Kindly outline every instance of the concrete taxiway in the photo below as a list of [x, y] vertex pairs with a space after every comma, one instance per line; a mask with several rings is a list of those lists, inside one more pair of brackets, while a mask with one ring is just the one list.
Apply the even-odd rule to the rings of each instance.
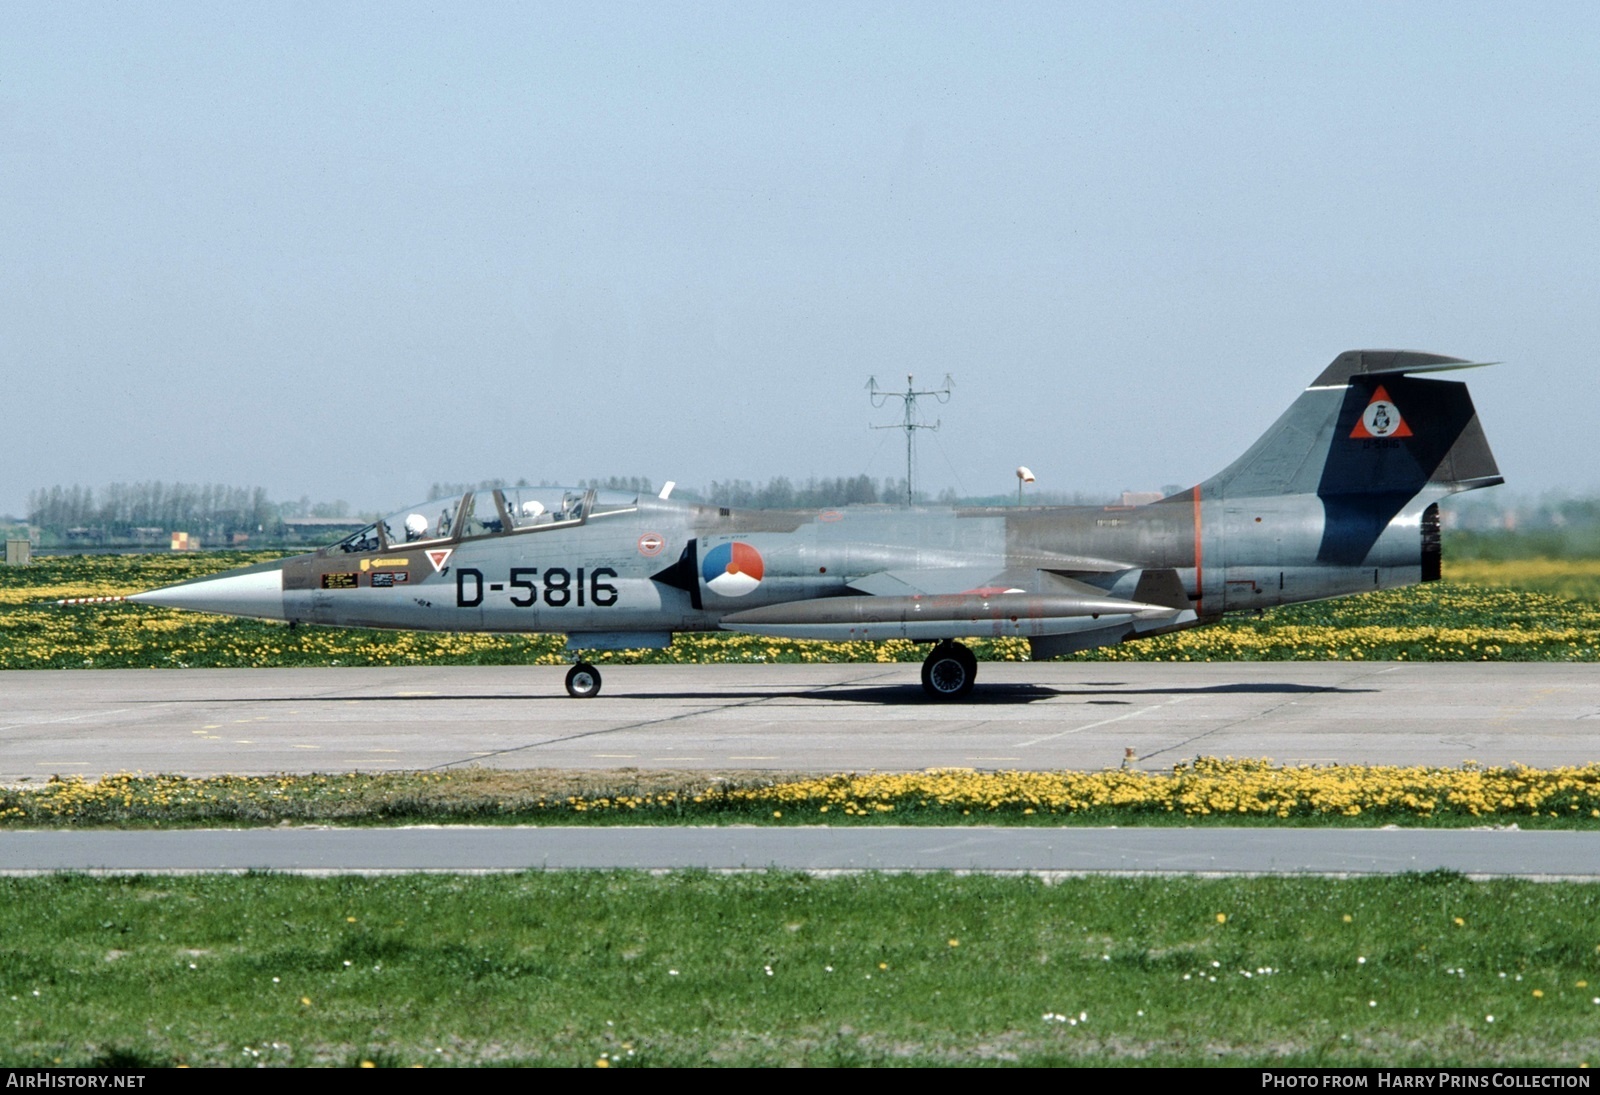
[[1180, 873], [1270, 875], [1366, 875], [1447, 869], [1477, 876], [1588, 880], [1600, 878], [1600, 833], [1508, 830], [1168, 829], [925, 827], [515, 827], [450, 826], [391, 829], [302, 828], [240, 830], [7, 832], [0, 841], [0, 873], [28, 874], [62, 870], [157, 873], [263, 870], [300, 873], [472, 872], [586, 868], [640, 869], [931, 870], [1060, 873]]
[[1200, 755], [1269, 757], [1281, 763], [1522, 764], [1542, 767], [1600, 762], [1600, 666], [1511, 663], [1445, 664], [1363, 663], [1066, 664], [984, 664], [971, 702], [939, 705], [922, 696], [915, 664], [604, 667], [604, 692], [592, 700], [566, 697], [559, 667], [419, 667], [360, 669], [13, 671], [0, 674], [0, 781], [127, 771], [209, 774], [498, 767], [748, 769], [823, 771], [910, 770], [941, 766], [987, 769], [1093, 769], [1116, 766], [1127, 756], [1149, 771]]

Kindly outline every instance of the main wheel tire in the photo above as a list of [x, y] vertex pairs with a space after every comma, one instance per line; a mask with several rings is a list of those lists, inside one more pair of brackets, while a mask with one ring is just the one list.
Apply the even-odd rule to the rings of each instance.
[[574, 665], [568, 672], [565, 679], [565, 688], [572, 698], [591, 698], [600, 692], [602, 681], [601, 675], [597, 668], [588, 663], [581, 662]]
[[[967, 667], [970, 679], [975, 683], [978, 662], [976, 656], [964, 644], [951, 642], [951, 646]], [[969, 684], [968, 691], [973, 685]]]
[[923, 662], [921, 677], [924, 689], [931, 698], [938, 701], [953, 701], [964, 697], [973, 689], [976, 673], [976, 659], [966, 647], [954, 643], [940, 643]]

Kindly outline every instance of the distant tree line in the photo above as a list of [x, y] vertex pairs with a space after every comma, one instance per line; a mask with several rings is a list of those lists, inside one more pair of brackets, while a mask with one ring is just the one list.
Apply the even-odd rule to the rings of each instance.
[[[714, 481], [705, 491], [681, 486], [675, 490], [674, 498], [731, 507], [754, 508], [809, 508], [900, 500], [904, 495], [904, 480], [885, 479], [881, 487], [868, 475], [853, 477], [823, 478], [812, 477], [800, 484], [780, 475], [760, 485], [748, 480]], [[557, 486], [570, 485], [586, 489], [604, 489], [641, 495], [654, 494], [657, 490], [648, 476], [610, 476], [580, 479], [576, 483], [560, 484], [540, 481], [537, 486]], [[429, 498], [442, 498], [470, 491], [504, 488], [509, 485], [505, 479], [488, 479], [473, 483], [434, 482]], [[521, 479], [514, 486], [525, 487], [533, 484]]]
[[[771, 479], [764, 485], [757, 485], [747, 480], [713, 481], [701, 495], [703, 501], [721, 506], [748, 508], [810, 508], [856, 504], [867, 504], [895, 498], [895, 481], [885, 480], [881, 493], [878, 483], [869, 476], [860, 475], [855, 477], [825, 478], [810, 478], [800, 484], [782, 476]], [[903, 494], [903, 480], [897, 488]]]
[[211, 540], [229, 537], [236, 532], [256, 533], [276, 529], [281, 525], [280, 508], [269, 499], [264, 488], [247, 488], [210, 484], [166, 483], [158, 482], [114, 483], [97, 491], [83, 486], [55, 487], [30, 492], [28, 522], [45, 532], [58, 535], [83, 535], [99, 539], [118, 540], [138, 538], [136, 530], [188, 531]]
[[[509, 484], [504, 478], [489, 478], [475, 482], [443, 482], [435, 481], [430, 487], [427, 500], [440, 499], [475, 491], [506, 488]], [[517, 481], [516, 486], [529, 486], [527, 479]]]
[[[811, 478], [800, 485], [781, 475], [760, 486], [748, 480], [713, 482], [708, 489], [680, 488], [675, 491], [676, 498], [732, 507], [755, 508], [808, 508], [873, 502], [903, 497], [905, 481], [885, 480], [881, 492], [876, 482], [866, 475], [853, 477]], [[654, 494], [657, 490], [648, 476], [610, 476], [580, 479], [575, 483], [561, 484], [539, 481], [538, 486], [575, 486], [579, 488], [611, 490], [641, 495]], [[434, 482], [429, 498], [441, 498], [476, 490], [504, 488], [509, 485], [505, 479], [488, 479], [473, 483]], [[525, 487], [532, 485], [525, 478], [514, 485]]]
[[[655, 492], [650, 478], [637, 476], [627, 477], [612, 476], [603, 479], [597, 478], [578, 481], [577, 486], [586, 489], [603, 489], [640, 494], [650, 494]], [[556, 485], [540, 483], [540, 485]]]

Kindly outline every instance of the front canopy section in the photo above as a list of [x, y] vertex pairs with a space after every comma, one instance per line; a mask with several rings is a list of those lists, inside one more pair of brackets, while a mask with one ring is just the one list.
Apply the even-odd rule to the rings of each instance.
[[374, 552], [445, 543], [478, 537], [547, 530], [584, 524], [591, 518], [632, 511], [637, 505], [637, 494], [578, 487], [542, 486], [483, 490], [439, 498], [402, 509], [324, 549], [321, 554]]

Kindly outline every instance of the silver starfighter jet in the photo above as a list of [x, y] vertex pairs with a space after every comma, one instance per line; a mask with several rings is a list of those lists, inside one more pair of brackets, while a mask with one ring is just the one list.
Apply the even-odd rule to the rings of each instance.
[[[133, 595], [141, 603], [307, 624], [432, 630], [565, 633], [572, 652], [667, 646], [675, 632], [726, 630], [807, 640], [924, 640], [934, 644], [922, 667], [922, 686], [936, 700], [958, 700], [973, 689], [977, 661], [960, 637], [1025, 636], [1036, 660], [1210, 623], [1225, 614], [1429, 581], [1440, 577], [1439, 500], [1447, 495], [1503, 482], [1464, 383], [1417, 376], [1474, 366], [1462, 359], [1405, 351], [1351, 351], [1338, 356], [1245, 454], [1213, 478], [1157, 502], [1137, 507], [945, 508], [855, 506], [817, 511], [739, 510], [608, 491], [550, 488], [483, 490], [410, 507], [316, 552]], [[594, 697], [602, 688], [599, 670], [579, 659], [565, 677], [570, 696]]]

